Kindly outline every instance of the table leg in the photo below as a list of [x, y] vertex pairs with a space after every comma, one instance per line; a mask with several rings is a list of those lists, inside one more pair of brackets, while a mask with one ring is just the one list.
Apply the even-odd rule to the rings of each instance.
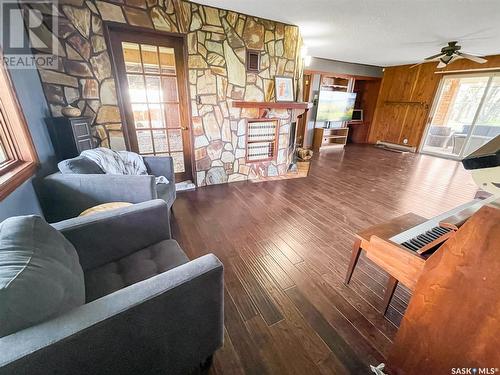
[[356, 239], [353, 245], [350, 262], [348, 268], [347, 273], [345, 279], [345, 284], [347, 285], [350, 281], [352, 274], [357, 263], [362, 249], [361, 250], [360, 244], [361, 246], [361, 241], [360, 239]]
[[398, 284], [398, 280], [392, 276], [390, 275], [389, 274], [389, 279], [387, 283], [383, 300], [383, 310], [382, 310], [384, 317], [386, 313], [395, 290]]

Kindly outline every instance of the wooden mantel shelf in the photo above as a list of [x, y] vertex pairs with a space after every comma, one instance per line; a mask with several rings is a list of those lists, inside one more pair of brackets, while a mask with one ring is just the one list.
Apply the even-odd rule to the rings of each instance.
[[266, 102], [244, 101], [233, 101], [232, 106], [236, 108], [250, 108], [273, 109], [301, 109], [305, 110], [312, 107], [312, 103], [304, 102]]

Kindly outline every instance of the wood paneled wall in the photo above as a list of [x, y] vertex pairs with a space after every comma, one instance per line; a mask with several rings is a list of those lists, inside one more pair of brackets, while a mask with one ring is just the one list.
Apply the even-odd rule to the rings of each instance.
[[[400, 144], [404, 144], [403, 140], [408, 139], [407, 145], [418, 147], [421, 141], [430, 113], [435, 94], [442, 74], [435, 74], [437, 62], [432, 62], [410, 69], [410, 65], [395, 66], [385, 68], [383, 79], [377, 102], [373, 123], [371, 127], [368, 142], [373, 143], [379, 140]], [[479, 64], [463, 59], [459, 60], [440, 70], [445, 72], [468, 71], [496, 68], [500, 69], [500, 55], [487, 56], [488, 62], [484, 64]], [[411, 104], [407, 102], [415, 102]]]

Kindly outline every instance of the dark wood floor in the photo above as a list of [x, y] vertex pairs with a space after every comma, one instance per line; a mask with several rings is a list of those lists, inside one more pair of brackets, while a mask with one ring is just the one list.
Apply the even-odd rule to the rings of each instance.
[[469, 174], [456, 162], [423, 155], [393, 153], [368, 146], [351, 145], [343, 151], [320, 155], [312, 161], [310, 176], [306, 178], [256, 183], [245, 182], [206, 187], [193, 192], [180, 193], [174, 205], [174, 236], [192, 259], [213, 251], [225, 265], [225, 346], [216, 354], [212, 373], [218, 374], [365, 374], [368, 365], [383, 362], [409, 299], [409, 292], [399, 286], [388, 313], [392, 323], [379, 315], [386, 275], [365, 258], [361, 259], [349, 287], [343, 284], [354, 233], [363, 228], [408, 212], [430, 217], [473, 198], [476, 188]]

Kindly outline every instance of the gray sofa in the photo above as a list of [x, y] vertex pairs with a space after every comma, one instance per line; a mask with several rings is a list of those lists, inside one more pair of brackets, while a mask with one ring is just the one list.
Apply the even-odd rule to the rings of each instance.
[[[62, 314], [0, 337], [0, 374], [187, 374], [211, 357], [223, 343], [223, 266], [212, 253], [190, 261], [177, 243], [167, 235], [168, 219], [168, 205], [160, 199], [114, 210], [68, 220], [51, 225], [55, 231], [39, 217], [24, 217], [30, 222], [23, 231], [44, 236], [36, 243], [39, 254], [46, 238], [52, 238], [47, 251], [53, 251], [55, 240], [66, 242], [64, 254], [70, 256], [75, 247], [83, 273], [85, 288], [85, 301]], [[5, 254], [12, 248], [13, 239], [0, 232]], [[32, 291], [33, 298], [39, 299], [45, 285], [52, 285], [54, 281], [47, 283], [40, 282], [39, 290]], [[32, 218], [36, 218], [36, 229], [45, 226], [45, 236], [39, 229], [32, 231]], [[31, 316], [33, 307], [21, 305]], [[25, 279], [20, 281], [21, 289], [30, 278], [24, 275]], [[39, 277], [39, 267], [35, 267], [35, 276]], [[61, 259], [54, 263], [61, 268]], [[12, 262], [5, 265], [12, 268]], [[55, 254], [61, 258], [60, 251]]]
[[[82, 212], [89, 208], [103, 203], [114, 202], [121, 202], [138, 203], [158, 198], [164, 200], [170, 209], [176, 197], [173, 158], [166, 156], [158, 156], [142, 157], [150, 175], [113, 175], [105, 174], [95, 162], [80, 156], [75, 158], [63, 161], [58, 164], [60, 172], [52, 174], [44, 178], [41, 185], [42, 200], [45, 218], [50, 222], [55, 222], [78, 216]], [[164, 176], [169, 180], [170, 184], [155, 184], [155, 176]]]

